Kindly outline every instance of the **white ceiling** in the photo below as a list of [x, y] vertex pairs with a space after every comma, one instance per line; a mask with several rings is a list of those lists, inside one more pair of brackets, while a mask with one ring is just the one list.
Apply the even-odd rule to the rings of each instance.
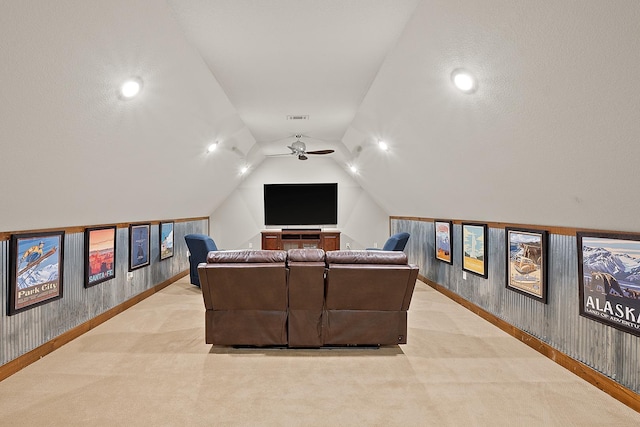
[[[396, 43], [417, 4], [418, 0], [276, 0], [266, 1], [244, 0], [168, 0], [188, 40], [195, 46], [253, 136], [264, 154], [288, 153], [287, 145], [294, 141], [293, 135], [302, 134], [308, 150], [343, 148], [341, 140], [386, 56]], [[309, 117], [304, 120], [287, 120], [289, 115]]]

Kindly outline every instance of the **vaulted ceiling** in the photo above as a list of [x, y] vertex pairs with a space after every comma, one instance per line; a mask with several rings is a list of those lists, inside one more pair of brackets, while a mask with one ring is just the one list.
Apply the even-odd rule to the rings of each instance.
[[169, 0], [170, 4], [188, 40], [198, 51], [265, 155], [286, 153], [296, 134], [301, 134], [309, 150], [328, 148], [340, 150], [342, 138], [389, 51], [395, 46], [417, 4], [418, 0], [327, 0], [320, 2], [313, 0], [256, 1], [249, 0]]
[[[640, 85], [635, 77], [640, 66], [640, 3], [635, 0], [546, 0], [534, 1], [406, 0], [137, 0], [29, 2], [10, 0], [0, 3], [0, 111], [1, 231], [207, 215], [217, 209], [245, 178], [238, 172], [241, 166], [280, 168], [269, 156], [288, 153], [295, 134], [302, 134], [308, 150], [333, 149], [335, 153], [306, 160], [311, 172], [332, 160], [346, 170], [349, 163], [360, 168], [353, 178], [388, 214], [575, 226], [640, 231], [636, 216], [640, 203], [631, 190], [640, 184], [637, 173]], [[458, 92], [451, 83], [451, 71], [464, 67], [478, 78], [478, 90], [471, 95]], [[143, 90], [137, 98], [124, 101], [117, 96], [118, 86], [131, 75], [143, 79]], [[383, 154], [374, 145], [383, 138], [390, 146]], [[218, 140], [216, 155], [207, 154], [206, 147]], [[288, 120], [286, 116], [304, 116], [303, 120]]]

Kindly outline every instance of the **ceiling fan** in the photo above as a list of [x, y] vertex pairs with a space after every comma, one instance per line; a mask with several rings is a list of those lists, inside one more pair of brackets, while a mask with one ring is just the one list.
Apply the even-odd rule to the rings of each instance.
[[295, 135], [296, 141], [291, 144], [292, 145], [287, 146], [292, 152], [285, 155], [295, 155], [300, 160], [306, 160], [308, 159], [307, 155], [320, 155], [331, 154], [336, 150], [330, 149], [318, 150], [310, 151], [306, 151], [306, 144], [299, 139], [303, 136], [298, 134]]

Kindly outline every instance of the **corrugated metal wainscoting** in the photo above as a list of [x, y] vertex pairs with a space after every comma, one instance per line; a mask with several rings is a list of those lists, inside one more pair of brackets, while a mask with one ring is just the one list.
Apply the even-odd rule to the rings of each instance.
[[189, 269], [187, 250], [183, 235], [194, 233], [208, 234], [208, 219], [174, 222], [174, 256], [160, 262], [159, 255], [159, 225], [155, 224], [151, 226], [151, 265], [133, 271], [133, 280], [127, 281], [128, 263], [128, 228], [118, 228], [116, 238], [116, 277], [89, 288], [84, 288], [84, 232], [65, 233], [63, 283], [63, 297], [46, 304], [18, 313], [12, 316], [7, 316], [9, 269], [9, 241], [0, 241], [0, 287], [0, 366], [7, 363], [83, 323], [145, 291]]
[[461, 225], [453, 224], [453, 266], [435, 259], [434, 222], [406, 219], [391, 219], [391, 234], [403, 231], [410, 232], [411, 237], [405, 250], [411, 263], [419, 265], [421, 275], [459, 295], [466, 300], [548, 344], [563, 353], [587, 365], [635, 392], [640, 394], [640, 338], [579, 315], [578, 265], [576, 236], [550, 234], [548, 242], [548, 304], [543, 303], [506, 288], [505, 283], [506, 278], [505, 229], [489, 228], [488, 253], [488, 280], [468, 273], [466, 281], [462, 279]]

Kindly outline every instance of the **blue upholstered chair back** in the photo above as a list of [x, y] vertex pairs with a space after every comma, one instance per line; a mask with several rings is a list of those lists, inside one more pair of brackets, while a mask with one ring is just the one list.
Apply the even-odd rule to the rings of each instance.
[[410, 236], [410, 234], [406, 232], [401, 232], [391, 236], [386, 242], [381, 250], [390, 251], [403, 251], [405, 247]]
[[189, 234], [184, 237], [190, 254], [189, 258], [190, 268], [190, 279], [191, 283], [199, 287], [200, 285], [197, 268], [198, 264], [201, 263], [206, 262], [207, 254], [211, 251], [217, 251], [218, 249], [213, 239], [207, 235], [199, 234]]

